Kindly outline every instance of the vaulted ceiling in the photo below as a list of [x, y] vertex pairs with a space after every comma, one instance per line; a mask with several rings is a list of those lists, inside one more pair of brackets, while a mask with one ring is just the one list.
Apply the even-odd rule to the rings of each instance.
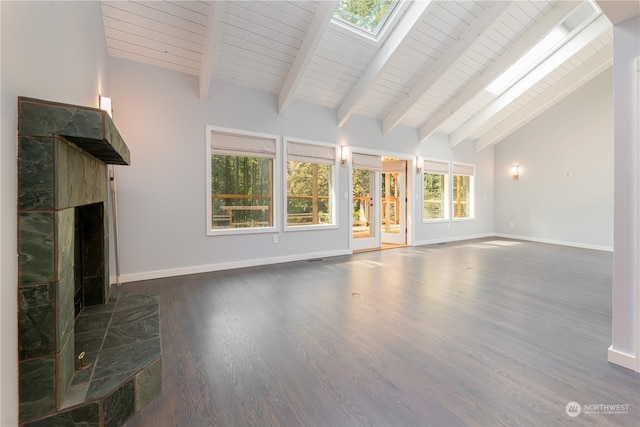
[[[201, 98], [206, 99], [213, 79], [270, 92], [278, 96], [280, 113], [286, 112], [291, 100], [300, 100], [335, 109], [337, 125], [342, 126], [355, 114], [377, 119], [384, 134], [401, 125], [415, 127], [422, 141], [435, 133], [446, 134], [452, 147], [463, 141], [474, 141], [477, 150], [495, 144], [605, 70], [612, 65], [612, 26], [596, 6], [587, 1], [543, 0], [487, 1], [408, 1], [394, 16], [388, 31], [377, 41], [348, 30], [331, 19], [337, 5], [337, 1], [103, 1], [102, 8], [109, 54], [198, 76]], [[555, 28], [561, 26], [569, 35], [546, 59], [498, 95], [488, 92], [485, 87]]]

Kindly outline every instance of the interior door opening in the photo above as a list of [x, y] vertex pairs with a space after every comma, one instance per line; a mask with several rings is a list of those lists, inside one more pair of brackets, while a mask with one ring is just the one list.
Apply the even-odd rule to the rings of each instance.
[[391, 158], [354, 153], [352, 163], [352, 247], [353, 251], [372, 250], [406, 245], [407, 239], [406, 212], [406, 197], [407, 161]]

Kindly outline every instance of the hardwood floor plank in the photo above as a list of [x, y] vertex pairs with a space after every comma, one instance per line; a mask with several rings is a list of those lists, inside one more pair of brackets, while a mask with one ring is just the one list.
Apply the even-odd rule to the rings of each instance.
[[[364, 425], [405, 426], [503, 426], [604, 425], [637, 426], [640, 419], [640, 375], [607, 362], [607, 351], [611, 338], [611, 253], [502, 239], [480, 239], [449, 244], [402, 248], [325, 259], [318, 262], [297, 262], [126, 284], [114, 292], [148, 292], [160, 295], [163, 356], [163, 388], [159, 397], [128, 421], [127, 426], [341, 426]], [[566, 405], [573, 401], [583, 404], [629, 404], [626, 414], [584, 413], [573, 419], [566, 414]]]

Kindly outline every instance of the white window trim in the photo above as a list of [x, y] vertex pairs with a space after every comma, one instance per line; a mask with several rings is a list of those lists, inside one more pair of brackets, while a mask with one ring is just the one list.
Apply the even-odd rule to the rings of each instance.
[[475, 219], [475, 181], [476, 169], [475, 164], [466, 163], [460, 162], [451, 162], [451, 188], [450, 193], [454, 192], [453, 191], [453, 183], [455, 164], [464, 167], [471, 167], [473, 170], [473, 174], [463, 174], [459, 173], [454, 175], [471, 176], [470, 182], [469, 195], [470, 193], [469, 208], [469, 216], [461, 218], [455, 218], [453, 212], [453, 196], [454, 195], [450, 194], [451, 221], [455, 222], [474, 221]]
[[[280, 189], [280, 168], [277, 166], [281, 164], [281, 137], [277, 135], [241, 130], [210, 125], [206, 125], [205, 150], [206, 182], [205, 188], [206, 194], [206, 208], [205, 227], [207, 236], [232, 235], [237, 235], [263, 233], [271, 233], [280, 231], [279, 223]], [[243, 228], [235, 229], [212, 229], [211, 224], [212, 209], [211, 202], [211, 138], [212, 132], [229, 133], [244, 136], [257, 137], [275, 140], [276, 146], [276, 156], [273, 160], [272, 197], [273, 210], [272, 214], [273, 225], [269, 227]]]
[[[337, 183], [337, 177], [339, 169], [340, 154], [339, 149], [340, 148], [337, 144], [289, 137], [284, 136], [283, 141], [282, 172], [283, 193], [282, 202], [282, 217], [283, 231], [288, 232], [316, 230], [320, 230], [335, 229], [339, 228], [337, 210], [338, 210]], [[288, 142], [334, 148], [335, 152], [335, 159], [331, 176], [331, 224], [316, 224], [289, 226], [287, 219], [287, 202], [288, 196], [287, 192], [288, 186], [287, 178], [288, 146]]]
[[444, 218], [436, 218], [432, 219], [424, 218], [424, 205], [425, 201], [424, 184], [424, 174], [429, 172], [428, 168], [423, 168], [420, 174], [421, 207], [420, 211], [421, 221], [424, 224], [443, 223], [451, 221], [451, 208], [452, 204], [451, 195], [451, 162], [447, 160], [432, 158], [423, 158], [423, 165], [429, 162], [439, 163], [447, 165], [447, 172], [445, 173], [444, 196], [444, 207], [445, 209]]
[[331, 27], [347, 37], [355, 35], [361, 40], [371, 46], [380, 47], [388, 38], [398, 24], [400, 20], [405, 14], [411, 5], [412, 1], [399, 0], [394, 9], [388, 17], [376, 35], [358, 27], [357, 26], [334, 15], [330, 21]]

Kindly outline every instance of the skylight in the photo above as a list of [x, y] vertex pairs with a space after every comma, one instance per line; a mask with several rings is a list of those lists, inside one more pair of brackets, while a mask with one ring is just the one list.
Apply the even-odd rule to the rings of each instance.
[[546, 36], [488, 86], [487, 85], [486, 90], [496, 95], [498, 95], [547, 57], [556, 46], [567, 36], [567, 32], [560, 28], [555, 28]]
[[399, 0], [340, 0], [339, 4], [334, 15], [334, 20], [352, 29], [369, 36], [378, 37], [387, 22], [399, 3]]
[[[499, 76], [484, 89], [495, 95], [499, 95], [512, 86], [535, 68], [541, 64], [561, 46], [565, 41], [569, 39], [592, 23], [602, 12], [592, 0], [588, 0], [577, 8], [573, 13], [535, 45], [515, 63]], [[537, 80], [528, 79], [531, 86], [541, 79], [555, 67], [548, 69], [546, 73], [538, 73]], [[569, 59], [568, 55], [565, 60]]]

